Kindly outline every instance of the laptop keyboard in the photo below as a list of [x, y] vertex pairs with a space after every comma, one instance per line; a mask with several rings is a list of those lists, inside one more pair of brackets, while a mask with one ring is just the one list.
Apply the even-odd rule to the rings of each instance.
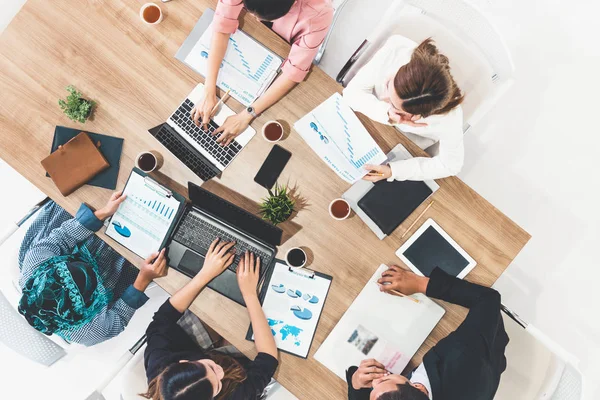
[[176, 157], [180, 160], [198, 176], [204, 181], [208, 181], [209, 180], [217, 175], [216, 169], [206, 163], [210, 162], [207, 160], [195, 149], [176, 133], [172, 132], [164, 123], [156, 133], [150, 131], [156, 139], [172, 153]]
[[198, 126], [195, 125], [190, 115], [194, 105], [187, 97], [185, 100], [170, 118], [173, 122], [183, 130], [197, 143], [224, 166], [227, 167], [235, 157], [242, 149], [241, 145], [234, 140], [227, 146], [222, 146], [216, 141], [218, 137], [211, 134], [219, 127], [212, 119], [207, 126], [207, 130], [204, 130], [202, 124]]
[[274, 255], [270, 255], [235, 236], [234, 236], [189, 211], [184, 217], [173, 239], [186, 246], [200, 254], [205, 255], [212, 242], [217, 238], [228, 242], [235, 241], [236, 243], [234, 246], [236, 254], [233, 262], [229, 269], [234, 272], [237, 270], [238, 264], [241, 257], [246, 251], [252, 252], [255, 256], [261, 257], [261, 270], [263, 265], [269, 265]]

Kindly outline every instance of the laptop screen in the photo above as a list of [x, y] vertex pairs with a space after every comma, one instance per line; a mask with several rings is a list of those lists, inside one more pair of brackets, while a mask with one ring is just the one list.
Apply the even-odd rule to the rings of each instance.
[[198, 186], [191, 182], [188, 182], [188, 187], [189, 195], [193, 205], [231, 225], [273, 246], [280, 246], [282, 238], [282, 230], [271, 224], [218, 196]]

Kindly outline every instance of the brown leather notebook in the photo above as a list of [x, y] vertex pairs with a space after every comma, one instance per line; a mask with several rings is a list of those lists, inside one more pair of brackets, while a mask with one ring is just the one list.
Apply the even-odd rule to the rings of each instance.
[[67, 196], [83, 185], [96, 175], [109, 167], [109, 164], [91, 139], [85, 132], [81, 132], [76, 136], [45, 158], [41, 163], [63, 196]]

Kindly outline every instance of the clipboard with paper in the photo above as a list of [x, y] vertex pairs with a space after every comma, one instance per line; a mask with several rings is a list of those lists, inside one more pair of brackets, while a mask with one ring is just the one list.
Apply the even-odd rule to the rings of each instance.
[[[331, 276], [303, 268], [291, 268], [283, 261], [277, 260], [266, 277], [260, 293], [261, 304], [278, 348], [283, 351], [303, 358], [307, 358], [329, 290], [332, 280]], [[253, 331], [251, 325], [246, 336], [246, 340], [254, 340]]]
[[117, 211], [110, 219], [106, 231], [107, 235], [139, 256], [145, 258], [164, 247], [174, 228], [185, 203], [183, 196], [168, 189], [156, 182], [139, 169], [133, 168], [123, 191], [127, 198], [119, 207]]

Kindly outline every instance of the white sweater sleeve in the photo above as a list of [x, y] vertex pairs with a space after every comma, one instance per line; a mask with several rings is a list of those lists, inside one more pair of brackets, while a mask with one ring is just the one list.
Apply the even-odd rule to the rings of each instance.
[[418, 181], [436, 179], [457, 175], [460, 171], [463, 165], [464, 159], [464, 148], [462, 126], [460, 122], [462, 119], [462, 111], [459, 117], [449, 127], [445, 124], [448, 130], [440, 135], [438, 155], [431, 158], [425, 157], [417, 157], [406, 160], [401, 160], [389, 163], [392, 173], [390, 180], [409, 180]]
[[361, 68], [343, 91], [344, 98], [348, 104], [353, 110], [361, 113], [373, 120], [385, 124], [390, 125], [388, 116], [389, 104], [380, 100], [374, 95], [374, 87], [387, 77], [382, 76], [382, 67], [387, 57], [390, 57], [390, 41], [388, 41], [373, 57], [366, 65]]

